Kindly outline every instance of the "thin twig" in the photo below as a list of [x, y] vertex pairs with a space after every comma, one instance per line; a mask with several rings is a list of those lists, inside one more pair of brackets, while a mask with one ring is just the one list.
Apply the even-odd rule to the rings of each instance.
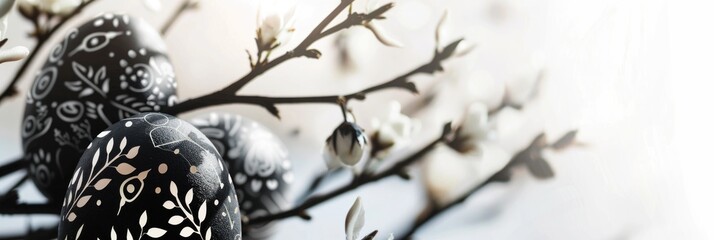
[[[317, 50], [312, 49], [308, 49], [313, 43], [329, 35], [356, 25], [360, 25], [364, 21], [380, 18], [383, 13], [392, 8], [393, 4], [387, 4], [380, 8], [370, 13], [364, 14], [356, 13], [352, 13], [342, 22], [326, 30], [325, 29], [341, 12], [351, 4], [354, 0], [342, 0], [340, 4], [324, 19], [312, 31], [297, 47], [274, 59], [260, 64], [256, 64], [249, 73], [230, 85], [223, 89], [197, 98], [187, 100], [165, 110], [165, 112], [174, 115], [197, 109], [202, 107], [233, 103], [237, 103], [256, 104], [264, 107], [273, 114], [277, 116], [278, 112], [274, 104], [291, 103], [335, 103], [340, 96], [298, 97], [283, 97], [237, 96], [235, 94], [254, 79], [265, 72], [282, 63], [288, 60], [299, 57], [307, 56]], [[400, 84], [407, 85], [406, 83], [401, 83], [407, 79], [399, 80], [393, 81], [385, 86], [377, 86], [352, 94], [345, 96], [346, 100], [355, 99], [363, 99], [366, 93], [390, 87], [395, 87]], [[405, 78], [418, 72], [408, 74]], [[423, 72], [425, 69], [417, 69]]]
[[370, 183], [378, 181], [385, 178], [399, 174], [407, 167], [421, 159], [426, 154], [443, 141], [446, 134], [442, 134], [442, 135], [428, 144], [418, 151], [397, 162], [396, 164], [385, 170], [380, 173], [361, 178], [355, 178], [355, 180], [344, 186], [324, 194], [311, 197], [298, 206], [286, 211], [274, 214], [249, 219], [243, 224], [250, 225], [259, 224], [295, 216], [300, 216], [307, 220], [310, 216], [305, 213], [308, 209], [339, 196], [345, 193]]
[[16, 85], [27, 70], [30, 65], [36, 57], [40, 49], [44, 47], [50, 38], [65, 24], [70, 20], [76, 16], [86, 7], [90, 4], [96, 2], [93, 0], [84, 1], [84, 2], [76, 8], [73, 13], [63, 18], [50, 30], [45, 34], [37, 35], [37, 43], [16, 73], [10, 83], [0, 95], [0, 102], [6, 99], [5, 98], [13, 96], [17, 94]]
[[[563, 144], [555, 145], [546, 143], [544, 132], [538, 135], [531, 141], [528, 147], [523, 149], [513, 156], [505, 166], [500, 170], [481, 183], [468, 190], [464, 195], [446, 205], [437, 207], [434, 202], [425, 207], [426, 212], [417, 218], [412, 225], [400, 239], [407, 240], [412, 239], [413, 235], [424, 225], [435, 218], [462, 203], [471, 196], [491, 183], [500, 182], [506, 182], [510, 180], [512, 169], [519, 165], [524, 165], [528, 166], [534, 160], [541, 159], [542, 152], [544, 148], [559, 149], [563, 149], [567, 147], [573, 146], [576, 130], [571, 130], [555, 142]], [[552, 175], [543, 177], [529, 168], [532, 174], [538, 179], [552, 178]], [[550, 169], [549, 165], [547, 168]]]
[[183, 13], [184, 13], [188, 10], [192, 9], [196, 7], [196, 3], [194, 3], [194, 0], [184, 0], [181, 4], [173, 13], [170, 17], [168, 21], [165, 23], [161, 29], [161, 33], [162, 35], [166, 35], [167, 33]]
[[[348, 94], [344, 95], [311, 96], [309, 97], [277, 97], [238, 95], [232, 93], [228, 93], [223, 90], [218, 92], [185, 101], [167, 109], [165, 112], [174, 115], [204, 107], [233, 103], [254, 104], [264, 107], [276, 116], [278, 115], [276, 104], [291, 104], [316, 103], [339, 104], [338, 99], [343, 98], [347, 101], [355, 99], [363, 101], [368, 93], [374, 92], [391, 88], [404, 89], [414, 93], [419, 93], [414, 83], [409, 81], [409, 78], [417, 74], [424, 73], [430, 74], [439, 71], [443, 71], [442, 62], [450, 57], [454, 52], [446, 51], [436, 51], [432, 59], [428, 62], [418, 67], [389, 81]], [[462, 40], [457, 40], [451, 44], [456, 46]]]
[[57, 238], [58, 231], [57, 233], [58, 226], [54, 226], [54, 227], [34, 229], [31, 229], [28, 233], [19, 235], [11, 236], [0, 236], [0, 240], [38, 240], [53, 239]]
[[4, 203], [0, 205], [0, 214], [49, 214], [58, 215], [62, 207], [56, 205], [50, 204], [40, 204], [18, 203]]
[[412, 239], [413, 236], [422, 226], [441, 214], [462, 203], [469, 197], [480, 190], [487, 185], [494, 182], [498, 179], [499, 174], [495, 174], [485, 181], [469, 190], [466, 194], [452, 202], [446, 205], [439, 207], [433, 207], [433, 205], [427, 206], [427, 211], [426, 215], [422, 215], [410, 228], [400, 239]]
[[2, 166], [0, 166], [0, 177], [2, 177], [9, 174], [17, 171], [26, 167], [28, 163], [24, 158], [18, 158]]

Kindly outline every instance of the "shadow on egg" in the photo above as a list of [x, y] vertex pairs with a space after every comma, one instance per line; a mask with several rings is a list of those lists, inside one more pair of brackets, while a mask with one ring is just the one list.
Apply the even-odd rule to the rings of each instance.
[[[253, 120], [238, 115], [226, 113], [212, 113], [208, 115], [196, 118], [191, 121], [199, 130], [207, 136], [226, 162], [234, 183], [241, 207], [242, 214], [251, 218], [278, 213], [290, 206], [290, 201], [286, 194], [294, 178], [286, 148], [279, 138], [263, 125]], [[245, 239], [263, 239], [269, 237], [272, 233], [272, 223], [266, 225], [245, 227], [244, 234]]]

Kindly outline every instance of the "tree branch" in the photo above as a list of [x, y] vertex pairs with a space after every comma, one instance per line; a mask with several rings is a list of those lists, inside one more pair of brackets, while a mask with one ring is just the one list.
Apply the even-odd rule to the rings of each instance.
[[161, 34], [165, 36], [170, 29], [170, 28], [174, 26], [175, 22], [177, 21], [180, 16], [188, 10], [194, 9], [197, 5], [197, 3], [192, 0], [184, 0], [181, 4], [173, 13], [167, 21], [162, 27], [161, 30]]
[[[428, 144], [418, 151], [397, 162], [396, 164], [385, 170], [377, 174], [356, 178], [350, 183], [332, 191], [321, 195], [317, 195], [309, 198], [301, 204], [289, 210], [275, 214], [258, 217], [251, 219], [247, 219], [243, 224], [250, 225], [260, 224], [289, 217], [300, 216], [305, 219], [309, 219], [306, 210], [339, 196], [345, 193], [370, 183], [375, 182], [388, 177], [398, 175], [407, 167], [421, 159], [426, 154], [443, 141], [447, 133], [446, 129], [442, 135]], [[448, 130], [450, 133], [450, 126]]]
[[34, 61], [40, 49], [43, 48], [51, 37], [53, 35], [65, 24], [71, 19], [78, 15], [82, 10], [90, 4], [96, 1], [92, 0], [89, 0], [84, 2], [74, 10], [74, 12], [67, 16], [63, 18], [49, 31], [45, 34], [37, 35], [37, 43], [16, 73], [10, 83], [0, 95], [0, 101], [1, 103], [5, 98], [13, 96], [17, 94], [18, 92], [15, 85], [18, 83], [21, 78], [25, 73], [30, 64]]
[[0, 177], [2, 177], [9, 174], [24, 168], [27, 166], [28, 162], [24, 159], [20, 157], [2, 166], [0, 166]]
[[[442, 63], [446, 59], [450, 58], [453, 52], [446, 49], [443, 51], [436, 51], [433, 57], [429, 62], [418, 67], [389, 81], [352, 93], [344, 95], [311, 96], [307, 97], [271, 97], [263, 96], [235, 95], [224, 90], [193, 99], [187, 100], [165, 110], [165, 113], [176, 115], [182, 113], [204, 107], [233, 103], [253, 104], [264, 107], [277, 116], [276, 104], [326, 103], [331, 104], [337, 104], [339, 99], [342, 97], [347, 101], [355, 99], [358, 100], [364, 100], [367, 94], [391, 88], [404, 89], [414, 93], [419, 93], [414, 83], [409, 81], [409, 78], [417, 74], [424, 73], [431, 74], [435, 72], [443, 70]], [[462, 41], [458, 39], [449, 46], [456, 46]]]
[[[498, 182], [506, 182], [510, 180], [511, 174], [514, 167], [521, 165], [526, 165], [535, 177], [541, 179], [552, 178], [554, 175], [545, 176], [537, 172], [545, 168], [551, 171], [548, 163], [544, 161], [540, 162], [543, 149], [548, 148], [560, 150], [566, 147], [573, 146], [575, 135], [577, 131], [573, 130], [568, 132], [555, 142], [560, 144], [548, 144], [545, 139], [545, 134], [541, 133], [534, 138], [529, 146], [520, 151], [511, 158], [504, 168], [494, 174], [486, 180], [467, 191], [464, 195], [444, 206], [436, 206], [433, 202], [425, 208], [425, 214], [421, 214], [414, 222], [407, 232], [400, 239], [408, 240], [412, 238], [415, 233], [424, 225], [438, 216], [459, 205], [471, 196], [491, 183]], [[535, 164], [541, 164], [536, 168], [532, 167]]]

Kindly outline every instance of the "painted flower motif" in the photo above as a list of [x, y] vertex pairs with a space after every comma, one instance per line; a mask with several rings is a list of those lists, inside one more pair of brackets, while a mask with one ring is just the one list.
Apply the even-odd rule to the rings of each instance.
[[259, 7], [257, 23], [257, 34], [256, 39], [260, 49], [267, 50], [271, 50], [287, 43], [291, 38], [294, 31], [294, 24], [295, 20], [294, 15], [296, 9], [295, 5], [285, 6], [286, 4], [281, 4], [273, 2], [262, 2]]
[[18, 5], [23, 13], [32, 13], [36, 9], [47, 14], [63, 16], [67, 16], [73, 13], [83, 2], [83, 0], [19, 0]]
[[401, 113], [401, 104], [395, 100], [390, 103], [390, 111], [386, 119], [381, 120], [376, 118], [372, 120], [372, 124], [376, 132], [371, 137], [374, 149], [378, 158], [384, 157], [391, 151], [405, 146], [418, 129], [420, 125], [418, 121], [416, 121]]
[[364, 225], [365, 221], [365, 212], [362, 205], [360, 196], [355, 201], [352, 206], [348, 212], [345, 222], [345, 232], [347, 240], [355, 240], [359, 239], [360, 232]]
[[331, 169], [339, 166], [339, 163], [349, 166], [355, 166], [363, 157], [365, 152], [367, 151], [368, 141], [363, 129], [354, 123], [350, 122], [344, 122], [334, 130], [331, 136], [327, 138], [324, 150], [325, 160], [329, 168]]
[[[370, 30], [379, 41], [383, 44], [387, 46], [394, 47], [400, 47], [403, 45], [399, 41], [388, 35], [384, 29], [378, 24], [374, 20], [368, 21], [363, 23], [363, 26]], [[368, 0], [366, 3], [365, 13], [371, 13], [384, 5], [377, 5], [381, 0]], [[393, 4], [392, 2], [387, 4]]]
[[449, 144], [452, 148], [462, 153], [482, 154], [481, 147], [483, 141], [488, 139], [490, 131], [488, 120], [488, 107], [484, 104], [480, 102], [475, 102], [470, 105], [465, 113], [460, 126], [456, 131], [455, 139]]

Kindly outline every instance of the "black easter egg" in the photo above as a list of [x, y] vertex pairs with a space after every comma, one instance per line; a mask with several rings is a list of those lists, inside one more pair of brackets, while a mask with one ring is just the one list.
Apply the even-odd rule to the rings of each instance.
[[[209, 138], [226, 162], [233, 179], [243, 215], [252, 218], [269, 214], [273, 214], [285, 210], [289, 205], [289, 201], [286, 195], [288, 189], [294, 178], [286, 148], [279, 138], [263, 125], [250, 119], [233, 114], [223, 113], [212, 113], [206, 116], [196, 118], [191, 121], [199, 130]], [[261, 239], [270, 235], [270, 229], [268, 225], [244, 228], [244, 236], [248, 239]]]
[[203, 239], [241, 239], [241, 220], [238, 200], [227, 168], [209, 139], [189, 123], [171, 116], [159, 113], [142, 113], [120, 121], [100, 133], [91, 143], [80, 159], [64, 198], [59, 229], [59, 239]]
[[103, 14], [74, 29], [69, 30], [63, 41], [53, 48], [47, 60], [36, 77], [26, 97], [26, 105], [23, 123], [22, 136], [25, 159], [30, 161], [29, 169], [31, 178], [41, 192], [57, 205], [61, 201], [72, 173], [83, 151], [96, 135], [107, 127], [123, 118], [142, 112], [159, 111], [176, 103], [176, 83], [172, 66], [166, 54], [166, 47], [157, 31], [141, 19], [119, 14]]

